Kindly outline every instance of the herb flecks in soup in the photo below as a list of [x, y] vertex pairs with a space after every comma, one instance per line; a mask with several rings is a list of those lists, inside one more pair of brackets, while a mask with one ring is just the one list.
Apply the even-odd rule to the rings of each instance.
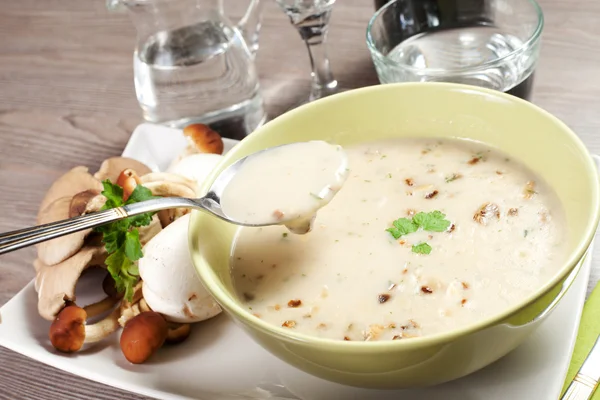
[[[282, 226], [263, 228], [240, 228], [232, 254], [232, 276], [241, 301], [260, 318], [276, 326], [319, 337], [350, 341], [399, 340], [443, 332], [467, 325], [505, 310], [545, 284], [558, 270], [566, 254], [564, 211], [556, 195], [542, 180], [523, 165], [499, 151], [477, 143], [455, 140], [399, 139], [361, 144], [345, 148], [351, 169], [343, 187], [329, 205], [320, 210], [311, 233], [303, 236], [288, 234]], [[282, 191], [294, 183], [290, 181], [282, 184]]]
[[342, 186], [348, 176], [348, 162], [346, 154], [340, 146], [327, 143], [323, 141], [309, 141], [280, 146], [258, 153], [244, 161], [240, 169], [228, 184], [221, 198], [221, 206], [226, 215], [237, 221], [249, 224], [273, 223], [286, 225], [290, 231], [301, 234], [309, 232], [318, 209], [329, 203]]

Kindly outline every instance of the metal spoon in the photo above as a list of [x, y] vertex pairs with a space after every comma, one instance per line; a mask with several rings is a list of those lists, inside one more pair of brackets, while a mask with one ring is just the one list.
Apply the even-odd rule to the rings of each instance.
[[[287, 145], [282, 145], [260, 151], [240, 159], [220, 173], [205, 196], [197, 199], [170, 197], [159, 198], [92, 213], [68, 219], [37, 226], [0, 234], [0, 255], [25, 247], [83, 230], [103, 225], [140, 214], [175, 208], [190, 208], [204, 210], [225, 221], [238, 225], [255, 227], [291, 223], [292, 217], [282, 219], [276, 222], [271, 221], [262, 223], [247, 223], [232, 219], [223, 212], [221, 205], [221, 197], [225, 189], [235, 175], [247, 160], [270, 150]], [[320, 199], [325, 200], [321, 195], [316, 194]]]

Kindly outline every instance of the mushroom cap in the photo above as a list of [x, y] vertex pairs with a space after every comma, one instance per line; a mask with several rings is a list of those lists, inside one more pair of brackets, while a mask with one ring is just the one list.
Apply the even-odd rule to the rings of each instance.
[[82, 272], [86, 269], [92, 266], [97, 266], [104, 267], [104, 262], [106, 258], [106, 252], [103, 246], [93, 243], [85, 246], [73, 256], [58, 264], [50, 266], [45, 264], [39, 259], [34, 262], [36, 272], [35, 287], [38, 294], [38, 311], [41, 317], [52, 321], [65, 305], [66, 301], [75, 301], [75, 290], [76, 284]]
[[186, 126], [183, 130], [183, 134], [188, 138], [191, 144], [198, 153], [207, 153], [222, 154], [224, 148], [224, 144], [221, 136], [207, 125], [198, 123]]
[[202, 185], [208, 176], [216, 166], [223, 158], [223, 156], [216, 154], [205, 153], [203, 154], [195, 154], [185, 157], [175, 164], [170, 167], [167, 172], [174, 174], [180, 175], [188, 179], [193, 180], [199, 185]]
[[123, 157], [114, 157], [105, 160], [101, 165], [100, 169], [93, 176], [100, 181], [108, 179], [112, 182], [115, 183], [123, 170], [128, 169], [132, 169], [140, 176], [152, 172], [150, 168], [144, 164], [134, 159]]
[[85, 327], [85, 323], [87, 318], [87, 314], [85, 310], [75, 305], [69, 305], [63, 309], [52, 323], [49, 330], [49, 335], [52, 345], [58, 350], [64, 352], [75, 352], [81, 349], [84, 343], [86, 334]]
[[163, 345], [167, 336], [168, 330], [168, 326], [166, 321], [159, 313], [149, 311], [141, 313], [128, 321], [123, 330], [120, 340], [120, 344], [122, 352], [126, 359], [132, 363], [137, 364], [143, 363]]
[[[48, 266], [55, 265], [64, 261], [79, 251], [83, 245], [86, 237], [91, 233], [92, 229], [87, 229], [40, 243], [37, 246], [39, 260]], [[38, 222], [40, 225], [70, 218], [71, 203], [73, 196], [59, 198], [43, 210], [38, 217]]]
[[48, 190], [40, 205], [38, 215], [38, 225], [39, 223], [39, 217], [50, 204], [63, 197], [71, 198], [77, 194], [89, 190], [95, 190], [101, 192], [103, 188], [101, 182], [95, 178], [88, 172], [88, 168], [81, 165], [70, 170], [55, 181]]
[[198, 278], [192, 264], [188, 246], [187, 234], [190, 215], [188, 214], [176, 220], [164, 229], [144, 246], [144, 256], [138, 262], [139, 272], [143, 282], [142, 290], [144, 298], [150, 308], [164, 316], [168, 321], [183, 323], [198, 322], [213, 317], [221, 312], [221, 308], [206, 290]]

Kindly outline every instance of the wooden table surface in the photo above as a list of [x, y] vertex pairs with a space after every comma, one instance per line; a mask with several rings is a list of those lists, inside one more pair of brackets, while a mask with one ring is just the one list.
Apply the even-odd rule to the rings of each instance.
[[[0, 232], [32, 225], [42, 196], [53, 180], [73, 166], [82, 165], [97, 168], [103, 159], [120, 154], [133, 130], [142, 120], [133, 89], [132, 60], [135, 32], [127, 16], [106, 11], [103, 0], [22, 0], [3, 2], [0, 12], [0, 201], [3, 211], [0, 215]], [[546, 19], [541, 58], [536, 77], [533, 101], [561, 119], [577, 132], [592, 152], [600, 153], [600, 2], [592, 0], [567, 1], [559, 0], [541, 0]], [[266, 1], [260, 49], [257, 62], [269, 115], [275, 117], [308, 94], [308, 60], [305, 47], [285, 17], [272, 1]], [[141, 397], [88, 381], [47, 366], [0, 347], [0, 399], [137, 399]], [[364, 40], [365, 26], [373, 11], [371, 0], [339, 0], [334, 12], [329, 40], [331, 64], [342, 88], [354, 88], [378, 83]], [[33, 278], [34, 249], [30, 248], [0, 257], [0, 304], [4, 304]], [[590, 290], [600, 277], [600, 267], [597, 261], [590, 282]], [[600, 245], [593, 253], [600, 260]]]

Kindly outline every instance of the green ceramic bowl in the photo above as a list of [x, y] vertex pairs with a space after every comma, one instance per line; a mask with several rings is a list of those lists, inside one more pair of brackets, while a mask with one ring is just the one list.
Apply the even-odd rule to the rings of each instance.
[[570, 254], [557, 275], [525, 300], [497, 315], [450, 332], [401, 341], [375, 342], [350, 342], [321, 339], [296, 333], [291, 330], [271, 325], [251, 315], [236, 299], [230, 275], [229, 257], [236, 227], [202, 212], [193, 212], [190, 227], [190, 244], [193, 261], [202, 282], [226, 312], [262, 346], [284, 361], [315, 376], [348, 385], [375, 388], [401, 388], [437, 384], [464, 376], [486, 366], [514, 349], [530, 335], [551, 311], [576, 274], [595, 232], [599, 217], [599, 181], [594, 162], [578, 137], [562, 122], [529, 102], [498, 92], [471, 86], [442, 83], [402, 83], [376, 86], [350, 91], [310, 103], [283, 115], [265, 125], [245, 139], [230, 152], [204, 185], [205, 192], [218, 173], [239, 158], [268, 147], [292, 142], [322, 139], [343, 145], [393, 137], [453, 137], [474, 139], [502, 149], [522, 161], [548, 181], [556, 190], [566, 209], [568, 223]]

